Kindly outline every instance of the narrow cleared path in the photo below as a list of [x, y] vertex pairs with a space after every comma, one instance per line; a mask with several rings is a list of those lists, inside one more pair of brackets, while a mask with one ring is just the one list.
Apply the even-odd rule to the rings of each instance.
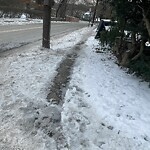
[[[70, 54], [68, 54], [64, 60], [62, 62], [58, 68], [57, 71], [58, 72], [53, 81], [53, 83], [51, 87], [50, 86], [50, 91], [47, 97], [47, 101], [54, 107], [57, 109], [60, 108], [60, 110], [64, 102], [64, 97], [68, 88], [68, 86], [71, 76], [73, 68], [75, 62], [77, 57], [78, 57], [78, 54], [81, 49], [84, 42], [79, 42], [78, 44], [74, 46]], [[68, 146], [67, 142], [64, 135], [63, 130], [62, 132], [61, 120], [58, 121], [60, 122], [53, 122], [54, 126], [56, 126], [59, 128], [59, 132], [60, 134], [58, 136], [58, 132], [57, 130], [57, 136], [54, 136], [56, 143], [57, 150], [59, 150], [63, 148], [69, 149]], [[60, 115], [61, 117], [61, 111], [57, 111]], [[55, 135], [56, 133], [51, 133], [51, 136]]]
[[58, 69], [57, 70], [58, 73], [57, 74], [55, 78], [54, 79], [52, 87], [49, 89], [51, 89], [50, 92], [47, 97], [48, 102], [54, 103], [57, 104], [62, 104], [63, 102], [63, 98], [65, 95], [67, 89], [67, 85], [70, 80], [70, 76], [71, 74], [72, 68], [76, 59], [78, 56], [78, 52], [79, 52], [81, 48], [80, 48], [84, 43], [85, 42], [81, 42], [77, 44], [73, 49], [72, 53], [68, 54], [61, 64], [60, 65]]

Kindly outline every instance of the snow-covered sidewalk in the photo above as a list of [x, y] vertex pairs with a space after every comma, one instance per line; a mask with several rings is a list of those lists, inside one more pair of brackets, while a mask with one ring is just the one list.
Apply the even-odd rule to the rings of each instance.
[[[150, 90], [148, 87], [148, 83], [142, 82], [137, 78], [132, 75], [128, 74], [115, 64], [116, 59], [109, 52], [97, 53], [95, 52], [99, 45], [98, 41], [91, 35], [86, 42], [82, 46], [78, 57], [75, 63], [62, 108], [57, 109], [61, 111], [62, 135], [64, 136], [66, 144], [63, 150], [141, 150], [150, 150], [150, 100]], [[52, 111], [53, 107], [48, 103], [46, 98], [49, 92], [49, 88], [56, 74], [56, 69], [65, 57], [72, 49], [77, 44], [86, 36], [92, 32], [94, 32], [92, 28], [87, 27], [74, 32], [58, 39], [53, 39], [51, 45], [51, 49], [42, 49], [40, 45], [29, 47], [23, 51], [19, 50], [15, 53], [8, 53], [6, 52], [0, 56], [0, 138], [0, 150], [57, 150], [56, 145], [57, 133], [54, 137], [50, 131], [54, 129], [60, 131], [57, 127], [52, 125], [49, 119], [54, 115], [54, 117], [59, 119], [59, 113], [56, 111]]]
[[[0, 54], [0, 123], [0, 150], [15, 150], [19, 149], [24, 150], [55, 150], [56, 144], [54, 139], [49, 137], [48, 132], [43, 130], [46, 126], [50, 126], [49, 122], [45, 121], [46, 117], [51, 117], [51, 114], [48, 114], [46, 109], [51, 107], [48, 102], [46, 98], [49, 92], [49, 89], [56, 74], [56, 70], [61, 62], [65, 57], [71, 51], [73, 46], [74, 46], [83, 39], [85, 35], [92, 31], [90, 28], [84, 28], [64, 36], [60, 38], [55, 39], [53, 38], [51, 42], [51, 49], [42, 49], [40, 43], [35, 43], [36, 47], [32, 44], [28, 46], [22, 47], [17, 50], [12, 50], [15, 52], [7, 51]], [[40, 121], [44, 121], [42, 125], [38, 125]], [[43, 126], [40, 129], [39, 126]]]

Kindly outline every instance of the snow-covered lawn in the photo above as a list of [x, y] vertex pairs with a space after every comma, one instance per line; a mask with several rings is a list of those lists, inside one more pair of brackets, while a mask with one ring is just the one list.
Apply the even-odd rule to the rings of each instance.
[[[0, 18], [0, 25], [21, 25], [32, 24], [43, 23], [43, 20], [41, 19], [34, 19], [28, 18], [30, 19], [18, 18]], [[52, 22], [57, 23], [61, 23], [63, 22], [61, 21], [53, 21]], [[64, 22], [63, 23], [71, 23], [66, 21]]]
[[[61, 115], [62, 121], [62, 129], [63, 134], [66, 139], [67, 145], [63, 150], [119, 150], [150, 150], [150, 145], [150, 90], [148, 87], [148, 83], [142, 82], [137, 78], [127, 73], [115, 64], [116, 59], [109, 52], [97, 53], [95, 51], [99, 46], [98, 40], [97, 42], [92, 34], [82, 47], [74, 67], [65, 97], [63, 106]], [[0, 56], [0, 141], [0, 150], [56, 150], [56, 137], [49, 137], [45, 130], [51, 128], [45, 117], [49, 117], [49, 112], [48, 108], [52, 108], [49, 104], [46, 99], [51, 84], [56, 73], [56, 69], [67, 54], [71, 51], [73, 47], [87, 36], [91, 31], [95, 34], [92, 28], [87, 27], [79, 30], [68, 35], [56, 39], [52, 39], [50, 50], [41, 48], [40, 44], [28, 48], [23, 51], [19, 49], [16, 53], [8, 54], [6, 52]], [[41, 121], [41, 128], [39, 128], [40, 124], [36, 120]]]
[[72, 77], [65, 99], [65, 103], [63, 107], [63, 125], [67, 140], [71, 150], [81, 149], [90, 150], [96, 150], [100, 149], [109, 150], [150, 150], [150, 90], [148, 87], [148, 83], [140, 82], [140, 79], [138, 79], [132, 75], [128, 74], [123, 70], [115, 64], [116, 59], [108, 52], [96, 53], [96, 48], [100, 48], [99, 47], [98, 41], [95, 40], [93, 36], [91, 36], [86, 43], [85, 48], [81, 51], [80, 56], [77, 60], [74, 69]]
[[0, 18], [0, 25], [21, 25], [30, 24], [41, 23], [44, 21], [41, 19], [31, 19], [17, 18]]

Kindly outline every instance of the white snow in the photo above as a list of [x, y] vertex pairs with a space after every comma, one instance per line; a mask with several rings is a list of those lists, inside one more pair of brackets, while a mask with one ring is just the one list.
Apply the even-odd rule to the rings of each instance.
[[[30, 24], [34, 24], [43, 23], [43, 20], [42, 19], [38, 19], [26, 18], [26, 16], [24, 15], [22, 15], [21, 18], [0, 18], [0, 25], [21, 25]], [[53, 21], [52, 22], [57, 23], [61, 23], [63, 22], [61, 21]], [[66, 21], [64, 22], [63, 23], [71, 23]]]
[[145, 44], [145, 46], [150, 47], [150, 41], [147, 41]]
[[0, 18], [0, 25], [21, 25], [30, 24], [41, 23], [44, 21], [41, 19], [32, 19], [28, 18], [30, 19], [24, 18], [27, 16], [23, 15], [22, 14], [21, 18]]
[[20, 18], [20, 19], [25, 20], [27, 19], [27, 16], [24, 14], [22, 14]]
[[[117, 66], [115, 57], [108, 51], [101, 53], [96, 53], [96, 49], [100, 46], [98, 41], [94, 39], [94, 35], [90, 35], [85, 44], [83, 44], [80, 52], [74, 67], [70, 82], [66, 93], [62, 110], [62, 123], [63, 133], [68, 144], [67, 145], [66, 150], [122, 150], [150, 150], [150, 90], [148, 87], [148, 83], [142, 82], [136, 77], [126, 73], [126, 71]], [[38, 126], [38, 122], [34, 123], [35, 119], [38, 114], [41, 118], [47, 112], [45, 108], [48, 103], [46, 99], [51, 84], [56, 73], [56, 69], [65, 57], [77, 43], [84, 39], [85, 35], [89, 34], [93, 29], [88, 27], [76, 31], [72, 33], [56, 39], [54, 37], [51, 42], [51, 50], [41, 48], [39, 43], [34, 46], [29, 46], [23, 50], [20, 49], [14, 53], [4, 52], [0, 57], [0, 142], [0, 149], [11, 150], [15, 150], [19, 149], [24, 150], [53, 150], [57, 149], [56, 146], [55, 138], [47, 136], [42, 128], [37, 128], [34, 126]]]
[[95, 53], [96, 49], [94, 48], [99, 48], [99, 45], [97, 41], [95, 41], [94, 37], [90, 37], [86, 43], [86, 47], [81, 52], [80, 56], [77, 61], [73, 73], [68, 90], [66, 95], [63, 113], [64, 132], [65, 132], [71, 150], [81, 149], [92, 150], [102, 149], [107, 150], [149, 150], [150, 148], [150, 106], [150, 90], [147, 83], [142, 82], [138, 79], [132, 75], [127, 74], [127, 73], [115, 64], [116, 59], [108, 52], [100, 53], [99, 54]]

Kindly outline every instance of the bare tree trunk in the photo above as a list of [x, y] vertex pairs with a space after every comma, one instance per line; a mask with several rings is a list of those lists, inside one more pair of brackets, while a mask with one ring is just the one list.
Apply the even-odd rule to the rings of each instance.
[[119, 47], [118, 45], [119, 49], [118, 57], [120, 61], [121, 62], [122, 62], [123, 56], [125, 49], [124, 43], [125, 45], [125, 43], [123, 39], [124, 37], [124, 33], [126, 22], [127, 21], [123, 18], [122, 22], [121, 31], [121, 35], [119, 43]]
[[123, 53], [122, 59], [120, 65], [126, 67], [129, 63], [129, 57], [130, 53], [127, 51]]
[[120, 48], [122, 48], [123, 41], [125, 28], [126, 22], [127, 21], [123, 18], [122, 24], [123, 22], [121, 30], [121, 37]]
[[95, 18], [98, 5], [99, 1], [100, 0], [97, 0], [96, 3], [94, 10], [93, 19], [92, 17], [92, 22], [91, 26], [93, 26]]
[[138, 54], [131, 59], [132, 61], [136, 60], [143, 54], [144, 48], [144, 40], [142, 39], [140, 47], [140, 50]]
[[[144, 8], [143, 8], [139, 5], [138, 4], [139, 7], [142, 11], [143, 19], [146, 25], [146, 27], [150, 38], [150, 23], [148, 19], [145, 11]], [[149, 11], [148, 9], [147, 14]]]
[[[132, 56], [134, 53], [136, 49], [135, 50], [136, 40], [135, 34], [136, 33], [132, 32], [131, 40], [131, 44], [129, 41], [124, 41], [127, 45], [127, 50], [126, 48], [124, 53], [123, 51], [122, 58], [120, 65], [125, 67], [128, 66], [128, 65], [130, 61], [130, 59], [128, 58], [132, 57]], [[123, 48], [125, 48], [124, 46]]]
[[43, 35], [42, 46], [45, 48], [50, 48], [50, 35], [51, 21], [51, 14], [52, 0], [46, 0], [43, 2], [45, 2], [44, 6], [44, 10], [43, 23]]
[[72, 4], [71, 13], [70, 13], [72, 17], [74, 14], [74, 6], [75, 4], [74, 3]]
[[146, 27], [150, 38], [150, 23], [144, 12], [143, 13], [143, 19], [146, 25]]
[[59, 14], [60, 18], [65, 18], [66, 16], [66, 12], [67, 4], [67, 0], [64, 0], [62, 7], [61, 6]]
[[136, 49], [136, 36], [134, 32], [132, 32], [131, 37], [132, 46], [130, 52], [130, 56], [132, 56]]
[[64, 0], [60, 0], [62, 1], [60, 2], [56, 11], [56, 19], [58, 17], [58, 13], [62, 5], [63, 1]]
[[60, 2], [56, 11], [56, 19], [59, 15], [60, 18], [65, 18], [66, 13], [67, 1], [68, 0], [61, 0], [61, 2]]

